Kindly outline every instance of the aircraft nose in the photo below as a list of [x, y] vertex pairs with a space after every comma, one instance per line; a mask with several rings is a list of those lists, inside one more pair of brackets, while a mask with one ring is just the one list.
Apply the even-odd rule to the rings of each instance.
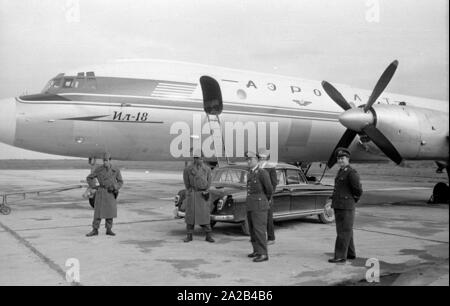
[[12, 145], [14, 144], [16, 127], [16, 101], [12, 98], [7, 99], [1, 99], [0, 102], [0, 142]]

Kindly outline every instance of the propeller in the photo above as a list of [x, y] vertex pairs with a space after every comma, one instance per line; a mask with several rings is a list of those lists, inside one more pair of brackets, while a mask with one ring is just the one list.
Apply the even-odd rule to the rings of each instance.
[[399, 62], [395, 60], [387, 67], [379, 79], [372, 92], [366, 104], [361, 108], [352, 108], [351, 106], [337, 89], [333, 85], [323, 80], [322, 86], [331, 99], [345, 111], [339, 116], [339, 120], [347, 129], [339, 141], [331, 155], [327, 163], [327, 167], [331, 168], [336, 162], [335, 152], [337, 148], [342, 147], [348, 148], [358, 133], [363, 133], [388, 157], [397, 164], [401, 164], [402, 157], [393, 145], [376, 127], [376, 120], [375, 113], [372, 108], [373, 105], [386, 88], [393, 76], [398, 66]]

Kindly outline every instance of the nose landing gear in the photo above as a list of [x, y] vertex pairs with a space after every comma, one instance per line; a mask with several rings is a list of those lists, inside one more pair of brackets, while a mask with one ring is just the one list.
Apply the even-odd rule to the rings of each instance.
[[6, 196], [3, 196], [3, 200], [1, 204], [0, 205], [0, 213], [4, 215], [9, 215], [11, 211], [11, 209], [7, 204]]

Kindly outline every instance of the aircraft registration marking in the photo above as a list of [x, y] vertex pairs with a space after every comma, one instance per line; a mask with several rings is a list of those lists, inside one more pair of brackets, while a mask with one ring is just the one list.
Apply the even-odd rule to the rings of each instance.
[[134, 114], [126, 113], [125, 113], [121, 111], [114, 111], [113, 118], [112, 120], [115, 121], [135, 121], [139, 122], [140, 121], [144, 122], [148, 121], [149, 117], [149, 116], [148, 112], [139, 112]]

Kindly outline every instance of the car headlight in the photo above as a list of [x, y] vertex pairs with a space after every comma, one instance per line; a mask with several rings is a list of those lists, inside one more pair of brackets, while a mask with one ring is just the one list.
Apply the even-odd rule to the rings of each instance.
[[225, 203], [223, 199], [219, 199], [217, 203], [217, 210], [219, 211], [223, 209], [224, 203]]

